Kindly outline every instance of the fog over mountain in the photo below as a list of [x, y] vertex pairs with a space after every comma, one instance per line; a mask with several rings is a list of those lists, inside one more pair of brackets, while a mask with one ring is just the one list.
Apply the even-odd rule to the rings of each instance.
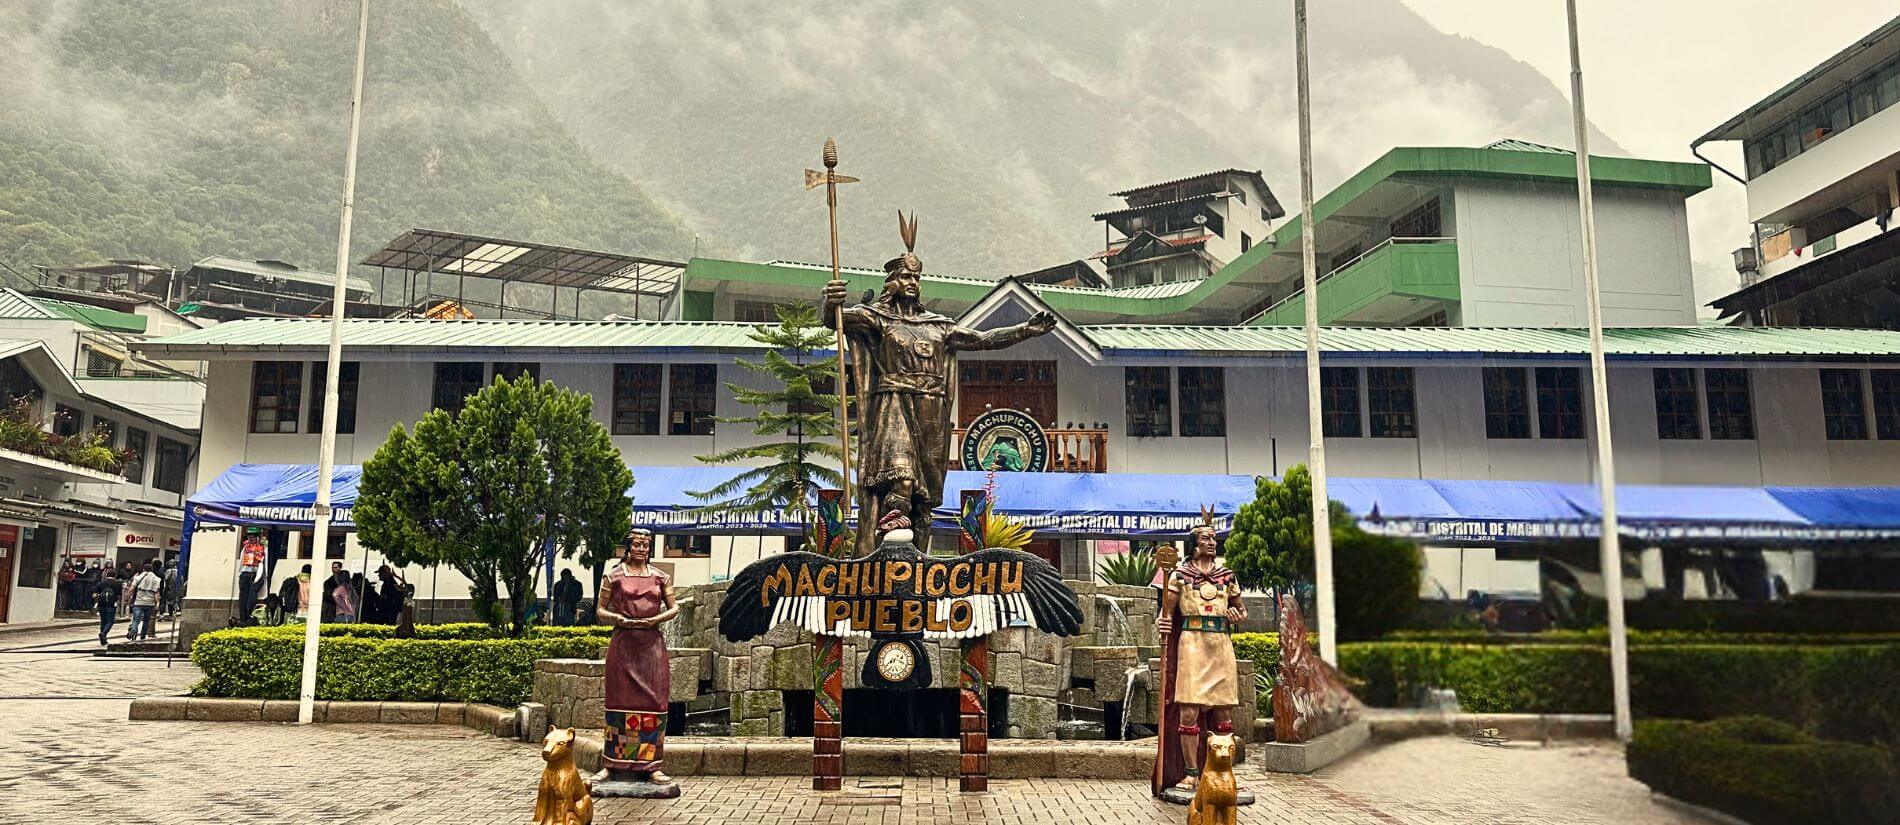
[[[822, 196], [802, 191], [800, 169], [815, 166], [825, 136], [838, 138], [845, 172], [866, 180], [842, 190], [846, 264], [875, 266], [899, 249], [893, 226], [896, 207], [922, 213], [920, 253], [934, 272], [1000, 276], [1072, 259], [1102, 248], [1101, 228], [1088, 215], [1114, 205], [1107, 192], [1225, 166], [1261, 168], [1290, 212], [1298, 208], [1291, 4], [1222, 0], [1163, 3], [870, 2], [674, 3], [598, 0], [521, 4], [462, 0], [554, 113], [588, 149], [704, 232], [749, 257], [822, 261], [829, 256]], [[1547, 77], [1495, 48], [1435, 30], [1397, 0], [1327, 0], [1312, 17], [1316, 183], [1321, 193], [1396, 144], [1482, 145], [1503, 136], [1569, 146], [1569, 105]], [[1598, 154], [1620, 151], [1606, 136], [1592, 136]]]
[[[182, 267], [210, 254], [279, 259], [324, 272], [333, 268], [357, 22], [355, 0], [291, 0], [266, 5], [243, 0], [12, 0], [0, 6], [0, 147], [0, 261], [20, 272], [35, 264], [72, 265], [130, 256]], [[447, 0], [382, 0], [373, 5], [354, 234], [356, 260], [414, 226], [669, 255], [689, 254], [694, 233], [626, 177], [600, 163], [570, 137], [478, 25]], [[470, 294], [493, 298], [479, 285]]]

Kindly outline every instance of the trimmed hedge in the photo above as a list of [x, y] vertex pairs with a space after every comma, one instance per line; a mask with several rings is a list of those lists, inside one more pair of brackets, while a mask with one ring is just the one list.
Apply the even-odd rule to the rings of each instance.
[[[415, 625], [416, 639], [458, 640], [509, 639], [507, 632], [484, 623], [470, 622], [421, 625]], [[333, 624], [320, 625], [320, 636], [383, 639], [394, 638], [395, 626], [357, 623]], [[612, 629], [603, 625], [583, 625], [579, 626], [536, 626], [528, 629], [527, 638], [594, 636], [606, 637]], [[273, 626], [261, 626], [250, 629], [293, 635], [300, 639], [304, 637], [304, 624], [286, 624]]]
[[[1900, 746], [1900, 656], [1900, 645], [1807, 645], [1641, 644], [1630, 647], [1632, 710], [1639, 717], [1703, 720], [1735, 715], [1762, 715], [1797, 724], [1827, 738]], [[1357, 692], [1371, 706], [1409, 705], [1420, 687], [1453, 688], [1465, 708], [1474, 712], [1608, 713], [1611, 701], [1607, 647], [1567, 644], [1505, 645], [1460, 645], [1414, 642], [1340, 644], [1341, 670], [1362, 681]]]
[[[605, 633], [585, 634], [558, 627], [556, 632], [524, 639], [454, 638], [458, 634], [475, 634], [479, 631], [451, 629], [459, 626], [437, 626], [443, 638], [392, 639], [379, 637], [375, 626], [343, 625], [323, 627], [318, 670], [317, 699], [350, 701], [440, 701], [483, 702], [511, 707], [530, 697], [534, 660], [545, 658], [596, 658], [608, 642]], [[190, 656], [205, 676], [193, 689], [195, 695], [282, 699], [295, 699], [300, 685], [303, 636], [301, 627], [231, 628], [204, 634], [195, 641]]]
[[1818, 740], [1785, 723], [1753, 715], [1700, 723], [1672, 720], [1638, 721], [1626, 757], [1630, 775], [1656, 791], [1681, 800], [1720, 810], [1760, 825], [1806, 825], [1810, 823], [1889, 822], [1900, 820], [1900, 775], [1887, 751], [1866, 745]]
[[[1863, 644], [1900, 644], [1900, 633], [1886, 632], [1864, 633], [1807, 633], [1731, 632], [1696, 630], [1631, 630], [1627, 634], [1632, 645], [1693, 643], [1697, 644], [1816, 645]], [[1540, 644], [1608, 644], [1608, 630], [1600, 627], [1586, 630], [1553, 630], [1535, 633], [1509, 633], [1472, 629], [1404, 630], [1388, 634], [1382, 640], [1460, 644], [1519, 645]]]

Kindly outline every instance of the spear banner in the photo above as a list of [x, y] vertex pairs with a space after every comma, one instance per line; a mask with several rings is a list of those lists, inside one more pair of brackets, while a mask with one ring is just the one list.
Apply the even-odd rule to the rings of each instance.
[[[846, 371], [846, 340], [842, 303], [836, 308], [835, 323], [835, 347], [837, 358], [837, 374], [835, 389], [838, 399], [838, 426], [840, 441], [845, 514], [845, 520], [849, 522], [854, 501], [851, 491], [851, 479], [852, 469]], [[825, 186], [829, 221], [832, 270], [831, 280], [841, 280], [840, 251], [837, 217], [837, 185], [859, 182], [857, 178], [836, 173], [838, 159], [835, 141], [828, 137], [824, 144], [822, 155], [823, 171], [804, 169], [805, 187], [807, 192], [821, 185]]]

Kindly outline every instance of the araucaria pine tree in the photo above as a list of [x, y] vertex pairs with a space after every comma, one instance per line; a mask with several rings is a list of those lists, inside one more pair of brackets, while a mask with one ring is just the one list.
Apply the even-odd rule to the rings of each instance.
[[841, 486], [836, 418], [837, 395], [813, 390], [837, 378], [837, 356], [814, 358], [815, 351], [832, 345], [833, 334], [820, 325], [815, 307], [799, 302], [776, 306], [777, 326], [756, 326], [749, 337], [771, 347], [760, 362], [734, 359], [739, 366], [772, 379], [774, 388], [756, 389], [729, 382], [725, 385], [739, 403], [757, 408], [754, 414], [741, 417], [718, 417], [720, 423], [751, 425], [755, 435], [773, 440], [696, 457], [709, 464], [743, 463], [752, 466], [730, 480], [710, 490], [691, 492], [708, 503], [703, 509], [710, 512], [759, 512], [779, 508], [799, 513], [804, 521], [812, 489]]

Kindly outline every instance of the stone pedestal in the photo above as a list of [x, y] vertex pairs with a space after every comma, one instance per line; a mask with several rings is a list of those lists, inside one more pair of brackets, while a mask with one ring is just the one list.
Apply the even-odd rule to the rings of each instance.
[[671, 781], [663, 784], [653, 782], [649, 772], [604, 769], [593, 777], [591, 792], [595, 798], [671, 799], [681, 796], [681, 787], [677, 781]]

